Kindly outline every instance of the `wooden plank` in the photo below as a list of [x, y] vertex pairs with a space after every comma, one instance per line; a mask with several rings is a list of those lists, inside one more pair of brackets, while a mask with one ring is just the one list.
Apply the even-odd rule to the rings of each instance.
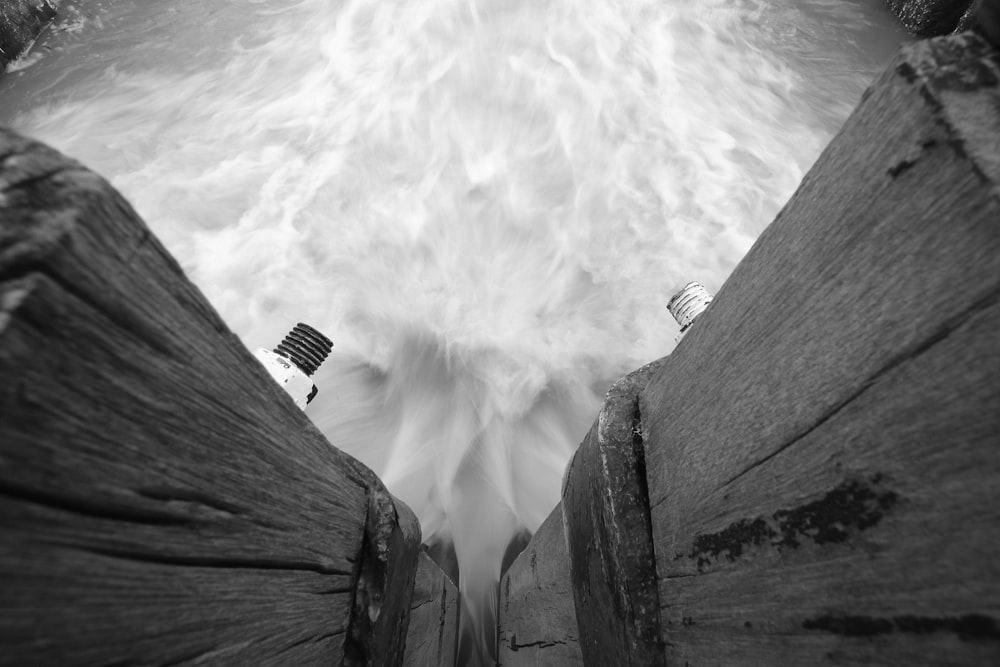
[[934, 664], [979, 665], [1000, 663], [1000, 567], [993, 554], [1000, 542], [998, 347], [996, 309], [1000, 294], [1000, 71], [998, 53], [981, 38], [969, 34], [909, 45], [876, 84], [779, 214], [639, 399], [668, 664]]
[[458, 638], [458, 622], [459, 612], [457, 587], [426, 553], [421, 552], [417, 569], [413, 596], [411, 602], [409, 628], [406, 638], [406, 647], [403, 665], [413, 667], [436, 666], [450, 666], [455, 664]]
[[[371, 558], [396, 558], [393, 549], [414, 566], [420, 531], [408, 509], [393, 502], [370, 470], [331, 446], [245, 349], [127, 203], [104, 180], [56, 152], [0, 128], [0, 424], [0, 511], [5, 529], [0, 575], [4, 601], [0, 624], [7, 664], [157, 662], [214, 651], [236, 662], [266, 660], [259, 646], [302, 652], [311, 640], [324, 648], [322, 662], [341, 662], [347, 642], [354, 660], [366, 660], [366, 637], [348, 632], [355, 584], [374, 590], [366, 598], [383, 617], [374, 631], [406, 635], [395, 608], [385, 607], [376, 589], [388, 579], [362, 576], [380, 568]], [[246, 616], [248, 598], [272, 613]], [[217, 629], [211, 647], [204, 628]], [[176, 587], [157, 577], [168, 572]]]
[[638, 395], [663, 363], [653, 362], [618, 381], [609, 391], [598, 419], [569, 464], [564, 480], [561, 503], [566, 531], [575, 606], [584, 663], [590, 665], [663, 665], [663, 654], [655, 561], [651, 530], [642, 436], [639, 418]]
[[582, 664], [569, 567], [569, 557], [565, 540], [561, 507], [557, 506], [536, 532], [527, 547], [513, 563], [501, 581], [498, 611], [498, 664], [504, 667], [516, 667], [522, 665], [545, 665], [549, 667], [575, 666]]

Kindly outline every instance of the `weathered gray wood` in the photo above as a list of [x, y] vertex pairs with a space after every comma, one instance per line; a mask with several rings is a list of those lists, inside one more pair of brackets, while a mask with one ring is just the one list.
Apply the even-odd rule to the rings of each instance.
[[983, 0], [976, 14], [976, 28], [996, 47], [1000, 42], [1000, 0]]
[[410, 618], [403, 664], [410, 667], [440, 666], [449, 667], [455, 665], [458, 636], [458, 622], [459, 612], [457, 587], [426, 553], [420, 552], [410, 612]]
[[56, 14], [56, 9], [52, 0], [4, 0], [0, 5], [0, 75], [2, 75], [7, 65], [22, 54]]
[[407, 506], [386, 492], [374, 474], [363, 547], [360, 559], [360, 572], [354, 588], [354, 605], [349, 634], [352, 643], [347, 646], [348, 662], [373, 666], [403, 664], [411, 602], [420, 552], [421, 534], [418, 520]]
[[526, 548], [514, 562], [501, 580], [498, 613], [498, 664], [504, 667], [515, 667], [523, 665], [545, 665], [549, 667], [576, 666], [582, 663], [569, 567], [569, 560], [564, 533], [561, 507], [557, 506], [539, 528]]
[[[406, 573], [385, 575], [386, 558], [398, 569], [415, 562], [420, 529], [408, 509], [392, 500], [372, 472], [328, 443], [235, 337], [127, 203], [104, 180], [56, 152], [0, 128], [0, 422], [0, 646], [0, 664], [68, 664], [176, 663], [197, 659], [247, 664], [339, 664], [348, 650], [348, 663], [369, 660], [370, 637], [401, 648], [410, 593], [387, 600], [379, 587], [406, 578]], [[349, 627], [354, 589], [366, 591], [364, 615], [377, 619], [372, 628]]]
[[885, 0], [886, 5], [907, 29], [915, 35], [923, 37], [939, 36], [966, 29], [970, 26], [978, 4], [978, 0]]
[[532, 537], [531, 533], [525, 528], [520, 528], [509, 540], [503, 556], [501, 560], [501, 578], [520, 553], [526, 548]]
[[581, 651], [586, 665], [663, 665], [663, 655], [655, 561], [651, 530], [642, 434], [640, 429], [638, 395], [663, 363], [654, 362], [618, 381], [608, 393], [600, 416], [570, 462], [564, 480], [561, 503], [566, 531]]
[[773, 222], [639, 399], [668, 664], [715, 665], [763, 664], [1000, 665], [1000, 526], [1000, 336], [1000, 197], [1000, 74], [997, 51], [977, 37], [968, 34], [909, 45], [879, 80]]
[[35, 539], [25, 537], [24, 531], [16, 531], [11, 540], [4, 515], [5, 536], [0, 546], [0, 562], [17, 566], [17, 571], [4, 575], [0, 621], [0, 665], [33, 665], [181, 664], [200, 660], [205, 664], [305, 665], [336, 664], [343, 651], [345, 621], [350, 611], [349, 580], [313, 572], [253, 566], [181, 565], [171, 562], [157, 562], [47, 543], [44, 533]]

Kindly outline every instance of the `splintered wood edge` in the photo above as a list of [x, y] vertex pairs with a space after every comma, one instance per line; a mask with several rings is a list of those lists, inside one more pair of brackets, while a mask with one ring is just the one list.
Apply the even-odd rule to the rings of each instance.
[[[655, 560], [639, 406], [639, 395], [665, 362], [661, 359], [641, 367], [617, 381], [607, 393], [598, 419], [576, 452], [564, 475], [561, 506], [578, 624], [582, 636], [588, 638], [580, 644], [586, 660], [609, 660], [609, 652], [631, 664], [662, 664], [663, 649], [659, 638], [660, 616], [659, 594], [655, 574]], [[605, 602], [600, 612], [592, 607], [597, 599]], [[619, 623], [613, 628], [606, 626], [610, 615]], [[606, 577], [593, 579], [595, 572], [604, 572]]]
[[[557, 505], [535, 533], [528, 545], [514, 561], [501, 580], [497, 611], [498, 649], [502, 664], [535, 664], [544, 655], [544, 664], [559, 665], [578, 665], [583, 663], [573, 595], [561, 508]], [[509, 661], [503, 658], [522, 651], [523, 660]], [[525, 634], [530, 635], [525, 642]], [[519, 641], [518, 632], [522, 633]]]
[[354, 600], [347, 640], [349, 664], [375, 663], [380, 664], [398, 664], [403, 660], [420, 552], [421, 532], [419, 521], [407, 505], [390, 494], [377, 476], [358, 462], [356, 469], [367, 483], [368, 505], [361, 556], [358, 564]]
[[1000, 105], [1000, 50], [984, 37], [974, 32], [920, 41], [903, 45], [894, 73], [917, 86], [926, 103], [931, 106], [954, 138], [953, 147], [969, 157], [983, 180], [995, 185], [1000, 183], [1000, 114], [997, 110]]
[[[0, 235], [0, 278], [35, 270], [54, 275], [52, 267], [65, 257], [106, 251], [110, 260], [127, 265], [141, 251], [153, 255], [167, 272], [175, 274], [185, 283], [190, 282], [176, 259], [164, 248], [143, 219], [123, 196], [104, 178], [73, 159], [48, 146], [0, 127]], [[199, 311], [209, 303], [197, 292], [200, 299]], [[217, 327], [222, 321], [209, 305]]]
[[76, 213], [71, 203], [73, 197], [44, 202], [44, 208], [31, 207], [30, 192], [41, 180], [48, 181], [61, 190], [98, 192], [102, 194], [111, 188], [103, 179], [53, 149], [0, 128], [0, 216], [6, 220], [0, 228], [0, 276], [23, 272], [28, 267], [44, 262], [45, 258], [55, 252], [76, 227]]

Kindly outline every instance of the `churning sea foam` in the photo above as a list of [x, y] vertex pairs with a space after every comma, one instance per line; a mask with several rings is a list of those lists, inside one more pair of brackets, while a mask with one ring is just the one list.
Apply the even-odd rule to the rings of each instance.
[[[802, 31], [821, 31], [821, 21], [785, 4], [751, 0], [557, 0], [541, 3], [524, 0], [300, 0], [262, 0], [207, 7], [189, 0], [158, 3], [118, 30], [140, 30], [139, 44], [18, 115], [14, 124], [99, 170], [123, 191], [249, 347], [272, 346], [295, 321], [306, 321], [336, 340], [335, 356], [317, 376], [320, 393], [308, 412], [332, 443], [368, 463], [421, 519], [424, 537], [453, 540], [467, 598], [489, 600], [507, 540], [520, 527], [533, 532], [557, 503], [562, 470], [599, 410], [604, 391], [617, 376], [670, 352], [677, 329], [663, 306], [676, 288], [693, 279], [715, 291], [793, 190], [879, 64], [844, 52], [818, 57]], [[821, 61], [838, 88], [817, 84], [809, 60]], [[814, 0], [814, 13], [834, 4]]]

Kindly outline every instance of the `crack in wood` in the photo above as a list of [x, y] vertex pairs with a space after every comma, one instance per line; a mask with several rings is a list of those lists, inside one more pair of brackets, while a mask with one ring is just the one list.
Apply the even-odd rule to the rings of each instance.
[[565, 518], [565, 537], [570, 559], [570, 571], [578, 630], [588, 639], [580, 645], [584, 662], [598, 664], [647, 665], [662, 664], [663, 647], [660, 638], [660, 610], [650, 509], [643, 421], [640, 396], [664, 361], [659, 360], [646, 365], [615, 382], [607, 394], [598, 418], [571, 461], [564, 476], [561, 510]]
[[937, 633], [949, 633], [957, 635], [961, 641], [1000, 640], [1000, 626], [994, 618], [981, 614], [967, 614], [959, 617], [933, 617], [910, 615], [903, 615], [887, 618], [858, 615], [829, 615], [803, 620], [802, 627], [807, 630], [819, 630], [843, 636], [868, 638], [895, 633], [923, 635]]
[[516, 633], [512, 633], [509, 643], [510, 651], [516, 652], [525, 648], [536, 648], [541, 649], [561, 645], [567, 645], [568, 642], [552, 639], [554, 640], [540, 640], [522, 644], [518, 644], [516, 638]]
[[[748, 473], [773, 459], [786, 450], [798, 443], [825, 424], [877, 384], [885, 376], [904, 363], [914, 360], [925, 353], [959, 329], [975, 315], [1000, 301], [1000, 286], [990, 291], [964, 311], [941, 323], [940, 327], [930, 335], [910, 348], [890, 358], [855, 390], [846, 398], [837, 403], [808, 428], [769, 454], [756, 461], [723, 482], [720, 488], [725, 488]], [[655, 507], [665, 500], [664, 497], [652, 506]]]
[[[197, 514], [206, 513], [212, 518], [230, 519], [247, 514], [244, 509], [232, 503], [228, 503], [193, 489], [141, 488], [134, 491], [138, 496], [162, 503], [167, 507], [185, 507], [185, 515], [195, 519]], [[188, 507], [195, 508], [195, 512], [187, 511]]]
[[76, 546], [76, 549], [97, 555], [116, 559], [173, 566], [249, 570], [271, 570], [312, 572], [323, 575], [342, 576], [351, 576], [351, 572], [307, 562], [279, 559], [251, 558], [247, 559], [223, 558], [144, 553], [136, 550], [131, 550]]
[[[217, 645], [207, 649], [199, 649], [189, 652], [184, 653], [172, 660], [166, 661], [159, 663], [159, 667], [177, 667], [186, 663], [196, 662], [200, 662], [225, 649]], [[118, 664], [129, 665], [134, 663], [126, 660]]]
[[[13, 279], [31, 279], [34, 275], [49, 281], [70, 296], [102, 316], [121, 333], [130, 335], [140, 346], [148, 348], [166, 358], [176, 358], [175, 351], [159, 340], [148, 327], [144, 327], [135, 320], [126, 316], [124, 312], [117, 312], [107, 306], [94, 300], [92, 296], [67, 280], [41, 259], [17, 265], [13, 270], [14, 276], [0, 268], [0, 280]], [[37, 327], [43, 330], [52, 325], [48, 322], [33, 322]], [[38, 285], [32, 285], [30, 289], [36, 289]], [[26, 299], [18, 303], [23, 306]], [[28, 316], [27, 321], [33, 320]]]
[[420, 544], [419, 524], [409, 508], [395, 500], [374, 474], [368, 471], [368, 505], [359, 561], [352, 576], [354, 583], [348, 634], [344, 642], [345, 665], [376, 665], [402, 660], [408, 626]]
[[72, 514], [102, 519], [159, 526], [181, 526], [193, 524], [190, 517], [181, 517], [171, 513], [125, 506], [111, 506], [83, 497], [64, 497], [38, 489], [15, 486], [8, 480], [0, 480], [0, 495], [20, 501], [34, 504]]
[[313, 594], [319, 596], [340, 595], [344, 594], [351, 593], [353, 589], [353, 586], [343, 587], [333, 588], [325, 590], [319, 591], [314, 592]]
[[294, 649], [307, 644], [317, 644], [327, 640], [332, 639], [340, 635], [344, 634], [347, 630], [339, 630], [341, 631], [329, 632], [321, 635], [306, 637], [300, 640], [287, 645], [277, 652], [279, 655], [293, 650]]
[[[9, 193], [19, 190], [28, 190], [38, 183], [45, 181], [52, 181], [58, 176], [65, 174], [70, 174], [76, 176], [82, 175], [89, 172], [79, 167], [61, 166], [56, 168], [38, 173], [32, 173], [26, 174], [21, 177], [10, 180], [5, 179], [0, 182], [0, 207], [7, 208], [7, 197]], [[5, 167], [8, 165], [0, 165], [0, 167]]]
[[436, 604], [438, 601], [435, 599], [428, 599], [415, 605], [411, 606], [411, 612], [416, 610], [429, 604]]

